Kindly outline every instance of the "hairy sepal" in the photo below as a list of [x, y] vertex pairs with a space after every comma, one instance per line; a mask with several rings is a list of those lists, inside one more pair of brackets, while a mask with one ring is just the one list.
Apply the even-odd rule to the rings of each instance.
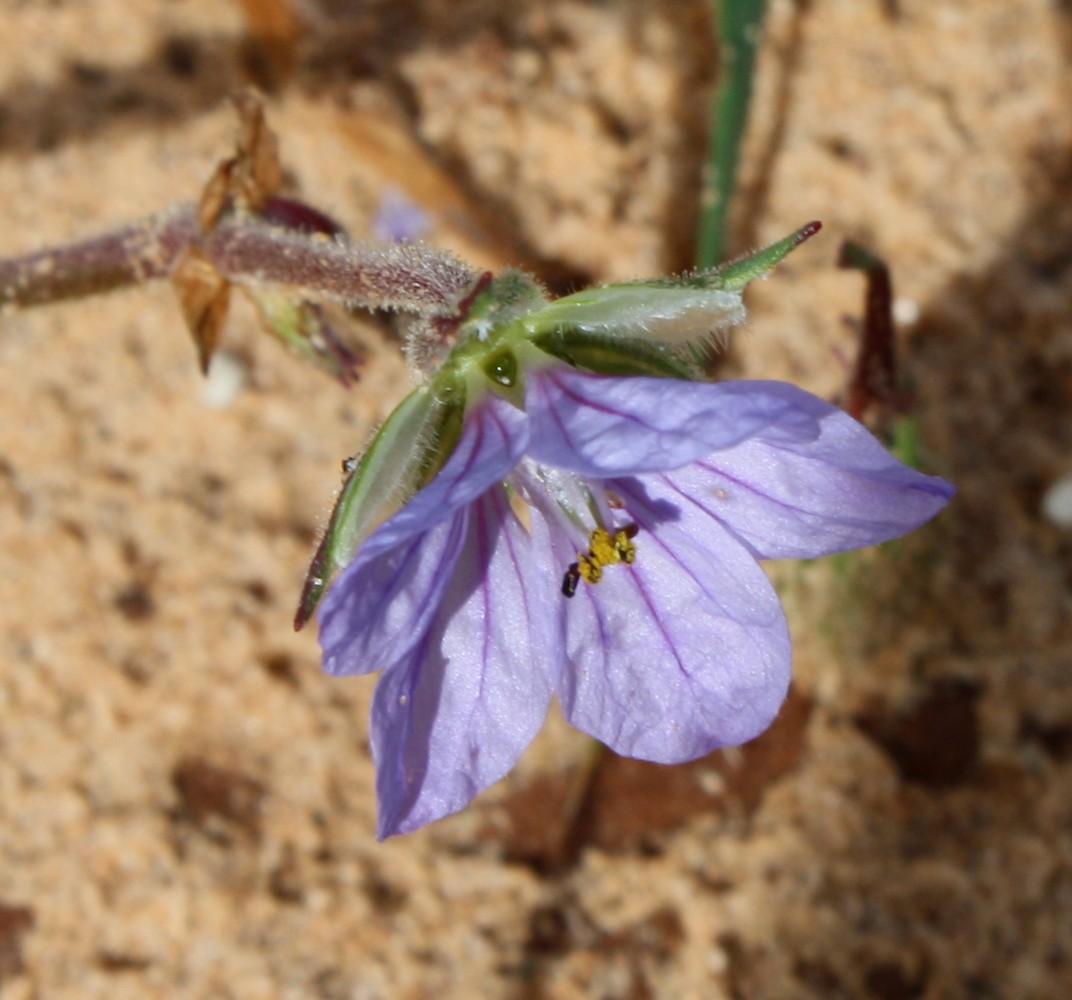
[[413, 391], [392, 413], [374, 437], [367, 449], [349, 470], [326, 531], [316, 551], [305, 582], [294, 626], [299, 630], [311, 616], [333, 577], [353, 560], [358, 548], [374, 529], [432, 479], [452, 453], [460, 435], [465, 405], [464, 383], [441, 377]]
[[746, 316], [740, 292], [671, 281], [657, 281], [610, 285], [583, 291], [560, 299], [524, 318], [523, 324], [530, 336], [539, 337], [557, 333], [572, 332], [625, 340], [641, 340], [666, 345], [685, 345], [701, 343], [720, 331], [740, 323]]
[[588, 334], [574, 330], [563, 330], [533, 338], [533, 344], [542, 351], [565, 362], [573, 367], [599, 374], [618, 376], [641, 376], [695, 380], [702, 376], [702, 371], [677, 349], [639, 339], [628, 339]]
[[750, 282], [767, 273], [789, 253], [819, 230], [821, 224], [813, 222], [766, 248], [713, 269], [694, 272], [674, 278], [613, 284], [586, 290], [561, 298], [526, 315], [520, 322], [529, 337], [539, 339], [555, 335], [584, 334], [606, 338], [649, 342], [678, 347], [686, 356], [690, 351], [695, 356], [716, 345], [718, 337], [745, 319], [742, 291]]

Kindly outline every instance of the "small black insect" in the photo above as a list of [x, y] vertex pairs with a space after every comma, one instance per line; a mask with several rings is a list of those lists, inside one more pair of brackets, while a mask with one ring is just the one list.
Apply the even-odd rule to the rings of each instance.
[[564, 596], [571, 599], [576, 593], [581, 577], [578, 563], [574, 563], [569, 566], [564, 576], [561, 589]]

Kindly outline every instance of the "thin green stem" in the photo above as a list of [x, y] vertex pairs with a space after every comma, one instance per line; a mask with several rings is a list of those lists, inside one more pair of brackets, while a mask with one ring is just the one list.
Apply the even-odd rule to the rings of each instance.
[[712, 0], [720, 50], [719, 81], [711, 106], [708, 147], [702, 186], [700, 227], [698, 237], [697, 264], [698, 268], [710, 268], [724, 257], [729, 212], [752, 93], [754, 70], [766, 0]]

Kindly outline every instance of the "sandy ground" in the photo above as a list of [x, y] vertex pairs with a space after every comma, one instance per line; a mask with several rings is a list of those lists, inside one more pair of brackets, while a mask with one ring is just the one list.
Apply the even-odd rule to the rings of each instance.
[[[671, 771], [605, 757], [592, 768], [589, 743], [554, 717], [516, 772], [464, 813], [411, 836], [378, 845], [366, 716], [374, 681], [323, 677], [314, 632], [289, 629], [304, 569], [338, 482], [339, 459], [356, 451], [410, 384], [388, 327], [371, 323], [354, 331], [368, 355], [362, 382], [348, 393], [257, 334], [250, 312], [236, 311], [225, 342], [236, 391], [207, 390], [170, 289], [161, 285], [0, 318], [0, 997], [63, 998], [734, 998], [1058, 998], [1072, 992], [1072, 531], [1043, 513], [1053, 485], [1072, 473], [1072, 126], [1068, 69], [1072, 10], [1048, 0], [771, 0], [735, 248], [771, 240], [816, 217], [826, 230], [749, 296], [754, 319], [734, 340], [727, 371], [792, 380], [827, 397], [842, 391], [864, 301], [861, 275], [835, 269], [839, 241], [851, 236], [887, 257], [894, 274], [903, 361], [928, 466], [960, 487], [954, 506], [910, 541], [837, 563], [776, 567], [798, 648], [794, 694], [773, 731], [753, 746]], [[419, 202], [434, 218], [429, 238], [486, 267], [528, 266], [554, 287], [673, 271], [689, 264], [713, 52], [704, 2], [305, 0], [303, 31], [280, 5], [201, 0], [4, 0], [0, 15], [0, 253], [24, 252], [193, 199], [234, 136], [227, 94], [250, 81], [264, 89], [294, 187], [362, 234], [391, 188]]]

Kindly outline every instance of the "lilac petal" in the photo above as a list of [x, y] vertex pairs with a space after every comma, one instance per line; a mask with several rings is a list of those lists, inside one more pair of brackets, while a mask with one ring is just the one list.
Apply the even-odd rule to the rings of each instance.
[[922, 474], [900, 463], [859, 423], [835, 407], [820, 419], [821, 433], [817, 440], [805, 442], [768, 442], [762, 435], [662, 477], [662, 486], [652, 482], [652, 493], [671, 499], [682, 509], [682, 525], [687, 531], [702, 532], [712, 516], [722, 522], [760, 558], [809, 558], [873, 545], [903, 535], [929, 520], [947, 504], [955, 489], [946, 481]]
[[450, 459], [433, 481], [394, 516], [372, 534], [330, 589], [320, 610], [320, 638], [327, 672], [337, 675], [357, 674], [388, 668], [420, 640], [438, 606], [465, 537], [464, 507], [513, 469], [527, 442], [527, 423], [523, 413], [497, 397], [489, 396], [472, 414]]
[[464, 808], [476, 795], [507, 774], [543, 725], [551, 697], [547, 670], [548, 602], [533, 586], [531, 570], [531, 539], [510, 509], [505, 491], [496, 487], [474, 505], [462, 555], [434, 623], [404, 661], [382, 677], [374, 698], [371, 733], [380, 805], [379, 838], [405, 833]]
[[466, 537], [469, 510], [465, 507], [421, 533], [372, 558], [357, 557], [329, 591], [319, 618], [324, 670], [334, 676], [357, 675], [387, 669], [407, 655], [423, 637], [438, 610]]
[[525, 453], [529, 442], [529, 421], [526, 415], [511, 404], [492, 393], [488, 394], [468, 412], [462, 434], [448, 461], [432, 481], [364, 542], [353, 565], [369, 560], [409, 539], [460, 508], [473, 502], [497, 482], [503, 481]]
[[[673, 521], [673, 511], [646, 498], [642, 480], [620, 480], [609, 485], [624, 498], [629, 514], [639, 527], [636, 564], [608, 567], [598, 585], [581, 584], [573, 598], [559, 600], [559, 631], [567, 653], [563, 663], [556, 662], [556, 691], [569, 722], [624, 755], [662, 763], [693, 760], [719, 747], [740, 744], [765, 731], [783, 703], [789, 684], [791, 655], [787, 626], [776, 592], [750, 552], [715, 522], [702, 535], [691, 535]], [[551, 533], [542, 514], [533, 512], [535, 545], [550, 544], [561, 567], [576, 558], [564, 536]]]
[[534, 420], [529, 453], [537, 461], [597, 478], [678, 468], [720, 449], [730, 448], [762, 431], [778, 441], [809, 441], [819, 436], [817, 419], [825, 405], [815, 397], [787, 383], [747, 381], [707, 383], [658, 378], [597, 376], [563, 366], [554, 366], [528, 375], [526, 408]]
[[415, 242], [421, 240], [428, 232], [432, 225], [431, 215], [419, 205], [411, 200], [399, 188], [389, 187], [382, 195], [379, 208], [372, 225], [373, 235], [385, 242]]

